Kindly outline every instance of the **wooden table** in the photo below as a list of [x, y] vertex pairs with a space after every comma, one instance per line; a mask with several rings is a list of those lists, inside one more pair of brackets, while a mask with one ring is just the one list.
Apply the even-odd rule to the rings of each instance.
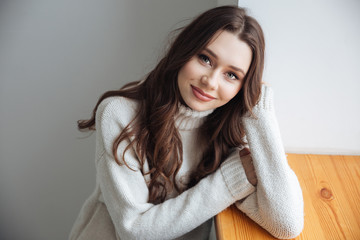
[[[290, 167], [294, 170], [299, 180], [303, 192], [304, 202], [304, 230], [296, 239], [309, 239], [313, 240], [322, 239], [330, 240], [347, 239], [360, 240], [360, 156], [309, 155], [301, 154], [288, 154], [288, 160]], [[233, 205], [216, 216], [215, 222], [217, 235], [217, 239], [221, 240], [244, 239], [276, 239], [268, 233], [240, 211]]]

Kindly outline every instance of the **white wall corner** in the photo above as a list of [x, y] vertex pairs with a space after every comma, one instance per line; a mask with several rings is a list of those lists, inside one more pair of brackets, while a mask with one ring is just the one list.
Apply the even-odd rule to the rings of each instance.
[[238, 5], [238, 0], [217, 0], [217, 6], [230, 5]]

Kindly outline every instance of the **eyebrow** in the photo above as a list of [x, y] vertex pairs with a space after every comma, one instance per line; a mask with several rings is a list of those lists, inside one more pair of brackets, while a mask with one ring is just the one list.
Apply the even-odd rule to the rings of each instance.
[[[245, 75], [245, 71], [243, 69], [236, 67], [232, 65], [228, 66], [236, 71], [240, 72]], [[214, 52], [207, 48], [205, 48], [205, 52], [206, 51], [215, 58], [218, 59], [218, 57]]]

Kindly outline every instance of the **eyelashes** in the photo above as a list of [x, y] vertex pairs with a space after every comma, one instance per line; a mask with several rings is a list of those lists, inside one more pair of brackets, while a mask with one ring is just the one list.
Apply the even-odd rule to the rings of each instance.
[[201, 61], [211, 66], [211, 61], [209, 57], [203, 54], [199, 54], [198, 56]]
[[[211, 67], [212, 67], [212, 63], [210, 58], [207, 55], [203, 54], [198, 54], [198, 58], [199, 58], [201, 62]], [[230, 71], [231, 72], [226, 72], [225, 75], [228, 79], [233, 80], [239, 80], [239, 78], [235, 73]]]
[[226, 73], [227, 76], [229, 76], [229, 78], [234, 80], [236, 80], [234, 79], [239, 80], [238, 76], [235, 74], [231, 72]]

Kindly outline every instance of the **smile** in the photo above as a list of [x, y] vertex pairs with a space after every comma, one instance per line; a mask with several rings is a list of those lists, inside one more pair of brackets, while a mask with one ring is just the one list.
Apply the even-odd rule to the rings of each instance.
[[208, 102], [215, 99], [216, 98], [212, 96], [207, 94], [200, 89], [192, 85], [191, 84], [192, 91], [196, 98], [197, 98], [202, 101], [207, 102]]

